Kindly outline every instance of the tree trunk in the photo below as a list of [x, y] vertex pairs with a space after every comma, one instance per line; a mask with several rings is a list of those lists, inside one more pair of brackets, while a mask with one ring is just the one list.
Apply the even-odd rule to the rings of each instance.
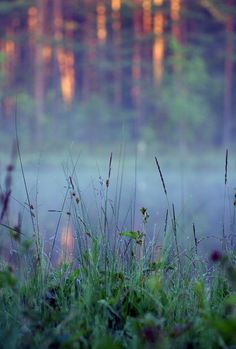
[[133, 123], [133, 135], [136, 141], [138, 140], [143, 122], [142, 118], [141, 107], [141, 54], [140, 39], [142, 31], [142, 10], [140, 7], [140, 1], [136, 0], [136, 4], [137, 8], [135, 8], [134, 13], [134, 43], [132, 55], [132, 87], [131, 92], [133, 104], [135, 115]]
[[232, 124], [233, 114], [232, 106], [233, 78], [233, 34], [234, 28], [233, 17], [230, 10], [233, 4], [233, 0], [227, 0], [228, 10], [228, 14], [226, 20], [225, 26], [226, 36], [225, 61], [224, 72], [224, 112], [223, 135], [223, 141], [224, 145], [230, 144], [231, 138]]
[[38, 7], [38, 21], [36, 29], [35, 57], [34, 61], [35, 71], [34, 95], [35, 101], [35, 108], [36, 120], [34, 132], [33, 136], [37, 143], [40, 143], [42, 139], [43, 128], [44, 106], [44, 100], [45, 78], [45, 73], [43, 57], [43, 44], [44, 30], [46, 7], [46, 0], [38, 0], [37, 9]]
[[114, 73], [114, 102], [117, 106], [121, 107], [122, 97], [122, 77], [121, 58], [122, 60], [121, 51], [121, 28], [120, 7], [121, 5], [120, 0], [116, 1], [113, 0], [112, 5], [112, 17], [113, 22], [112, 24], [113, 32], [113, 36], [114, 58], [114, 62], [115, 66]]
[[85, 5], [86, 13], [87, 13], [84, 26], [84, 34], [83, 38], [84, 40], [83, 45], [86, 47], [84, 51], [83, 68], [83, 80], [82, 95], [84, 101], [88, 101], [91, 93], [97, 92], [97, 72], [96, 65], [97, 51], [96, 28], [96, 12], [94, 8], [93, 0], [86, 0]]
[[61, 42], [63, 38], [63, 31], [62, 33], [63, 28], [62, 7], [62, 0], [53, 0], [53, 34], [55, 43], [53, 47], [52, 73], [53, 79], [53, 87], [54, 99], [52, 108], [53, 120], [53, 129], [57, 126], [59, 121], [60, 122], [59, 118], [60, 104], [60, 97], [61, 93], [60, 86], [60, 73], [58, 63], [58, 51], [60, 48]]
[[152, 58], [153, 66], [153, 73], [154, 83], [158, 85], [159, 86], [160, 85], [163, 74], [164, 53], [165, 49], [165, 45], [163, 33], [164, 33], [164, 15], [163, 11], [161, 8], [162, 4], [163, 6], [163, 1], [159, 1], [158, 4], [161, 7], [156, 9], [154, 13], [153, 28], [154, 39], [153, 46], [153, 60]]
[[174, 72], [178, 74], [181, 70], [181, 64], [182, 60], [181, 47], [182, 40], [181, 31], [181, 22], [180, 24], [181, 19], [180, 17], [182, 2], [184, 0], [171, 0], [170, 7], [170, 13], [172, 24], [171, 33], [172, 31], [172, 38], [174, 42], [173, 50], [174, 62]]

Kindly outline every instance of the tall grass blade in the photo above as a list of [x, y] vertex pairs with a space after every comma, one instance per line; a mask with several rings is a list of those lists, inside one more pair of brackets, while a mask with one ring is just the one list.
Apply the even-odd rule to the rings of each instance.
[[163, 177], [161, 169], [159, 163], [157, 159], [157, 157], [155, 157], [156, 164], [158, 169], [161, 180], [165, 194], [167, 197], [167, 192], [164, 180], [164, 177]]

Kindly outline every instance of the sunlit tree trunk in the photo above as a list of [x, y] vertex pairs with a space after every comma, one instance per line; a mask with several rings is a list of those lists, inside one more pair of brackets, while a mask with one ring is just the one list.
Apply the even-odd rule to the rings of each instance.
[[97, 19], [96, 17], [97, 23], [97, 38], [100, 43], [105, 43], [107, 37], [106, 20], [106, 10], [105, 1], [103, 0], [99, 0], [96, 7], [96, 11]]
[[[85, 45], [85, 49], [83, 51], [83, 68], [82, 73], [83, 71], [82, 82], [82, 100], [86, 102], [89, 98], [89, 92], [90, 82], [89, 84], [90, 76], [90, 72], [91, 66], [89, 69], [88, 63], [89, 65], [88, 58], [89, 54], [88, 53], [88, 48], [89, 36], [91, 36], [91, 31], [89, 18], [86, 17], [83, 26], [83, 44]], [[87, 11], [87, 0], [84, 5], [84, 11], [88, 12]]]
[[53, 0], [53, 32], [55, 43], [55, 48], [54, 52], [55, 60], [56, 62], [57, 58], [58, 49], [61, 47], [63, 38], [63, 16], [62, 11], [63, 13], [62, 6], [62, 0]]
[[3, 125], [8, 128], [9, 126], [13, 125], [12, 118], [14, 113], [13, 113], [15, 102], [11, 95], [11, 90], [14, 88], [13, 83], [14, 73], [14, 69], [16, 58], [16, 44], [13, 39], [14, 35], [14, 28], [10, 26], [6, 31], [6, 39], [2, 43], [1, 51], [4, 53], [4, 60], [2, 64], [3, 78], [2, 84], [1, 99], [3, 94], [2, 110], [3, 108], [2, 113], [4, 117], [3, 120]]
[[[108, 37], [107, 24], [107, 14], [108, 8], [106, 0], [98, 0], [96, 8], [96, 28], [97, 44], [96, 57], [97, 55], [96, 62], [105, 62], [107, 59], [107, 41]], [[108, 98], [107, 80], [107, 76], [105, 71], [102, 66], [103, 65], [98, 64], [96, 68], [97, 72], [98, 83], [97, 90], [100, 99]]]
[[114, 66], [115, 64], [114, 73], [114, 101], [117, 106], [120, 106], [122, 101], [122, 72], [121, 63], [122, 65], [121, 59], [122, 61], [121, 52], [121, 20], [120, 16], [121, 0], [112, 0], [112, 22], [113, 36], [114, 58]]
[[36, 34], [35, 51], [34, 63], [35, 71], [34, 93], [35, 103], [35, 114], [36, 120], [34, 132], [34, 139], [39, 143], [42, 139], [42, 133], [44, 113], [44, 101], [45, 79], [45, 73], [43, 55], [43, 47], [44, 31], [46, 8], [46, 0], [38, 0], [37, 5], [37, 11], [38, 9], [37, 18]]
[[171, 0], [170, 5], [170, 12], [172, 23], [172, 35], [176, 40], [180, 41], [181, 39], [180, 20], [181, 2], [181, 0]]
[[163, 12], [161, 8], [164, 2], [164, 0], [154, 0], [155, 9], [154, 13], [153, 26], [154, 41], [153, 46], [153, 52], [152, 57], [153, 55], [152, 63], [153, 61], [153, 75], [155, 84], [160, 85], [163, 74], [164, 54], [165, 48], [164, 35], [163, 37], [164, 31], [164, 16]]
[[223, 137], [223, 141], [226, 146], [231, 140], [232, 125], [233, 113], [232, 107], [233, 91], [233, 57], [234, 51], [233, 44], [234, 26], [232, 13], [232, 9], [233, 1], [231, 0], [227, 0], [228, 13], [226, 19], [225, 25], [226, 39], [225, 58], [224, 73], [224, 118]]
[[152, 19], [151, 12], [152, 0], [144, 0], [142, 1], [143, 13], [143, 27], [144, 33], [150, 33], [152, 28]]
[[[55, 81], [57, 81], [57, 85], [54, 90], [58, 92], [56, 97], [58, 100], [60, 95], [63, 101], [66, 105], [69, 109], [74, 99], [75, 93], [75, 59], [73, 50], [70, 48], [63, 48], [63, 39], [66, 38], [67, 45], [73, 42], [74, 31], [75, 27], [73, 21], [64, 21], [63, 16], [63, 4], [62, 0], [54, 0], [54, 5], [53, 9], [54, 15], [54, 37], [56, 45], [55, 49], [54, 58], [54, 66]], [[70, 118], [67, 122], [68, 127], [70, 123]], [[60, 87], [60, 94], [57, 88]], [[59, 101], [55, 101], [56, 104]]]
[[181, 25], [180, 20], [181, 8], [183, 0], [171, 0], [170, 3], [170, 10], [171, 24], [171, 28], [173, 43], [172, 47], [173, 51], [174, 61], [174, 69], [175, 73], [179, 73], [181, 69], [182, 56], [181, 53], [181, 42], [182, 44], [181, 38], [182, 40], [181, 33]]
[[84, 28], [84, 34], [83, 39], [84, 39], [83, 43], [85, 47], [84, 57], [83, 64], [84, 68], [83, 69], [83, 89], [82, 93], [84, 101], [88, 101], [90, 94], [96, 92], [98, 86], [96, 66], [97, 52], [96, 29], [96, 9], [94, 9], [94, 4], [93, 0], [85, 0], [85, 8], [86, 14]]
[[134, 43], [132, 57], [132, 87], [131, 94], [135, 111], [134, 127], [133, 132], [134, 130], [134, 138], [138, 139], [142, 125], [141, 99], [141, 60], [142, 62], [141, 53], [141, 46], [140, 42], [142, 31], [142, 12], [141, 3], [139, 0], [135, 0], [136, 7], [134, 11], [133, 26], [134, 24]]
[[[153, 5], [153, 0], [142, 0], [143, 16], [142, 20], [143, 30], [144, 39], [142, 45], [142, 62], [145, 62], [145, 64], [142, 64], [142, 81], [145, 86], [150, 86], [152, 82], [152, 76], [153, 78], [152, 71], [152, 57], [153, 59], [152, 50], [152, 46], [150, 43], [151, 38], [153, 34], [152, 30], [153, 18], [152, 14], [153, 12], [152, 3]], [[142, 108], [144, 111], [146, 104], [147, 104], [145, 99], [143, 97], [142, 102]]]
[[[66, 49], [62, 47], [61, 47], [57, 49], [57, 63], [59, 67], [60, 83], [61, 93], [63, 101], [67, 106], [68, 107], [70, 107], [73, 101], [75, 93], [75, 69], [74, 64], [75, 66], [74, 52], [70, 49]], [[72, 42], [73, 35], [73, 31], [67, 29], [66, 33], [65, 38], [66, 36], [67, 43]]]
[[53, 108], [52, 107], [53, 112], [53, 116], [54, 124], [58, 123], [59, 122], [58, 117], [60, 106], [61, 85], [60, 82], [60, 74], [58, 62], [58, 53], [62, 44], [63, 36], [63, 27], [62, 4], [62, 0], [53, 0], [53, 34], [54, 38], [53, 59], [53, 64], [52, 68], [53, 74], [53, 91], [54, 95]]

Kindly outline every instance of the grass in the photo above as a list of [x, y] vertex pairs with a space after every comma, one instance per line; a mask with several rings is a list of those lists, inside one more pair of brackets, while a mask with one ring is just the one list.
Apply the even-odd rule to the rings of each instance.
[[[0, 219], [2, 239], [0, 273], [0, 348], [99, 348], [103, 349], [134, 348], [204, 348], [236, 348], [236, 268], [234, 250], [224, 229], [222, 235], [222, 250], [213, 251], [209, 256], [202, 256], [198, 248], [199, 243], [195, 226], [193, 225], [193, 242], [191, 247], [187, 249], [182, 246], [178, 234], [178, 223], [175, 213], [175, 205], [169, 202], [168, 192], [158, 159], [154, 158], [166, 198], [167, 206], [165, 223], [161, 236], [157, 234], [150, 238], [147, 233], [147, 223], [149, 216], [146, 208], [142, 207], [139, 212], [143, 222], [141, 230], [135, 230], [133, 225], [134, 217], [135, 197], [130, 209], [131, 227], [122, 230], [119, 226], [119, 214], [122, 203], [123, 175], [123, 160], [119, 162], [114, 201], [110, 201], [110, 188], [112, 180], [112, 153], [110, 157], [106, 179], [101, 182], [103, 192], [97, 205], [98, 215], [96, 228], [92, 225], [88, 207], [84, 203], [77, 176], [76, 163], [72, 163], [72, 170], [66, 172], [68, 186], [50, 251], [47, 255], [40, 237], [36, 210], [32, 205], [28, 194], [25, 207], [32, 221], [33, 237], [29, 238], [25, 235], [20, 214], [16, 225], [12, 226], [8, 216], [11, 193], [12, 177], [17, 153], [14, 149], [11, 163], [7, 168], [6, 175], [0, 190]], [[53, 252], [58, 237], [61, 215], [67, 213], [69, 224], [73, 223], [76, 236], [76, 252], [72, 260], [64, 253], [59, 265], [53, 265]], [[228, 152], [227, 152], [225, 170], [225, 187], [227, 184]], [[14, 251], [14, 258], [9, 260], [9, 250]], [[23, 178], [25, 174], [21, 157], [20, 157]], [[27, 180], [24, 181], [27, 194]]]

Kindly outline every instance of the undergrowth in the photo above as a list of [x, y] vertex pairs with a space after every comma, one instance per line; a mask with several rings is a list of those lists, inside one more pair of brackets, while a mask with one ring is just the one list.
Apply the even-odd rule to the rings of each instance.
[[[98, 225], [94, 232], [89, 215], [89, 208], [84, 204], [74, 163], [71, 172], [66, 174], [67, 180], [67, 189], [51, 248], [46, 255], [37, 222], [37, 214], [29, 198], [21, 157], [20, 162], [28, 201], [24, 206], [31, 218], [33, 234], [30, 238], [25, 235], [20, 214], [16, 225], [12, 226], [8, 216], [12, 186], [12, 179], [18, 146], [13, 152], [11, 164], [7, 167], [5, 178], [0, 190], [1, 257], [0, 272], [0, 348], [93, 348], [97, 349], [142, 348], [156, 348], [160, 349], [177, 348], [236, 348], [236, 267], [232, 241], [223, 229], [222, 240], [222, 249], [213, 251], [209, 257], [203, 257], [199, 251], [199, 241], [193, 224], [193, 247], [188, 249], [182, 247], [178, 235], [174, 204], [170, 204], [166, 185], [157, 157], [155, 161], [166, 198], [167, 206], [165, 225], [163, 229], [162, 239], [147, 238], [146, 226], [149, 216], [146, 208], [141, 208], [140, 213], [143, 223], [141, 230], [129, 229], [121, 230], [118, 223], [123, 181], [122, 160], [119, 165], [116, 186], [115, 198], [111, 203], [109, 199], [112, 165], [112, 153], [109, 160], [108, 174], [103, 183], [104, 192], [98, 207]], [[77, 245], [72, 260], [64, 254], [59, 265], [53, 265], [53, 255], [62, 215], [66, 213], [73, 226]], [[225, 186], [227, 186], [227, 173], [228, 155], [227, 151], [225, 169]], [[14, 252], [14, 258], [9, 259], [10, 250]]]

